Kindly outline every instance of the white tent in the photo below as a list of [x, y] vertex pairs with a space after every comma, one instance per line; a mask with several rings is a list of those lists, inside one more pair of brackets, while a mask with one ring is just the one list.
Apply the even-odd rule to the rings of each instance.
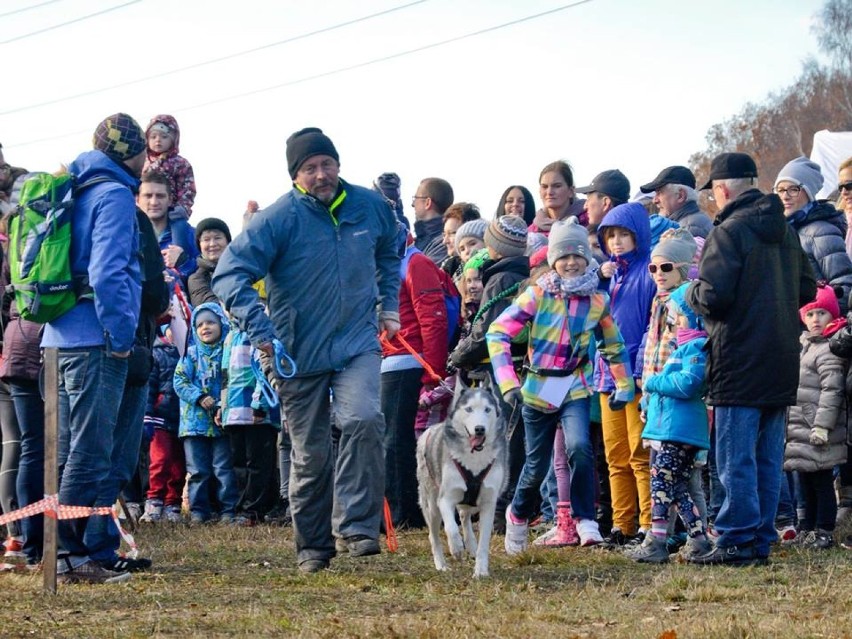
[[831, 132], [827, 130], [817, 131], [814, 137], [813, 147], [810, 159], [820, 165], [824, 179], [823, 187], [816, 195], [816, 199], [824, 199], [829, 197], [837, 188], [838, 168], [841, 163], [852, 156], [852, 132]]

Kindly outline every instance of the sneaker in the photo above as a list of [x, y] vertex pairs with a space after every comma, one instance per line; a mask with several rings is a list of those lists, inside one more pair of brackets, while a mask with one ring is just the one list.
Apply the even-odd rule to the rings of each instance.
[[752, 544], [747, 545], [722, 547], [717, 546], [707, 554], [689, 558], [688, 563], [700, 565], [727, 565], [740, 567], [745, 566], [767, 565], [769, 558], [756, 555]]
[[298, 568], [301, 573], [316, 573], [328, 569], [330, 564], [329, 560], [325, 559], [308, 559], [299, 563]]
[[190, 522], [189, 520], [190, 525], [199, 525], [207, 523], [208, 520], [203, 514], [195, 512], [191, 512], [190, 517]]
[[648, 534], [640, 545], [632, 550], [628, 556], [638, 563], [652, 563], [657, 564], [668, 563], [669, 559], [669, 554], [665, 537], [658, 537], [652, 534]]
[[805, 548], [809, 547], [815, 543], [816, 537], [816, 532], [813, 530], [801, 530], [798, 534], [794, 541], [790, 544]]
[[289, 505], [287, 500], [280, 500], [273, 509], [268, 512], [264, 518], [265, 523], [274, 525], [287, 526], [292, 524], [292, 518], [289, 512]]
[[109, 584], [125, 582], [131, 579], [131, 574], [128, 572], [115, 572], [106, 569], [97, 563], [91, 560], [68, 571], [56, 574], [58, 583], [69, 584], [83, 583], [94, 584]]
[[140, 518], [143, 513], [143, 509], [140, 503], [136, 502], [126, 502], [126, 508], [128, 512], [132, 518], [134, 522], [138, 522]]
[[231, 522], [233, 526], [242, 527], [251, 527], [257, 524], [256, 520], [251, 517], [246, 515], [241, 514], [235, 516]]
[[137, 572], [146, 570], [152, 566], [152, 561], [147, 558], [132, 558], [125, 556], [119, 556], [114, 559], [98, 562], [103, 568], [116, 573], [133, 572]]
[[507, 554], [511, 556], [519, 554], [527, 550], [528, 546], [528, 520], [518, 520], [511, 514], [511, 505], [506, 511], [505, 522], [506, 520], [506, 531], [504, 541], [504, 546]]
[[181, 512], [180, 506], [176, 505], [165, 506], [163, 513], [163, 517], [167, 523], [181, 523], [183, 519]]
[[138, 521], [141, 523], [156, 523], [160, 521], [162, 517], [163, 507], [163, 502], [159, 500], [146, 500], [144, 512]]
[[796, 542], [797, 532], [795, 526], [790, 525], [777, 529], [779, 543], [783, 545], [790, 545]]
[[23, 550], [23, 542], [21, 537], [8, 537], [4, 544], [5, 548], [4, 557], [9, 558], [25, 558], [26, 556]]
[[847, 535], [840, 543], [841, 547], [847, 550], [852, 550], [852, 535]]
[[818, 550], [826, 550], [832, 548], [834, 545], [833, 533], [823, 530], [818, 530], [813, 532], [806, 547], [809, 549]]
[[631, 552], [639, 548], [644, 542], [647, 534], [644, 529], [639, 529], [635, 535], [631, 536], [627, 536], [623, 549], [626, 552]]
[[713, 549], [713, 544], [706, 536], [701, 538], [692, 537], [688, 538], [686, 543], [680, 551], [679, 556], [682, 561], [689, 561], [691, 557], [696, 557], [710, 553]]
[[546, 546], [548, 541], [555, 537], [557, 533], [557, 526], [553, 525], [545, 532], [537, 537], [533, 540], [532, 544], [536, 546]]
[[600, 545], [601, 548], [607, 550], [622, 549], [633, 537], [624, 534], [618, 527], [612, 529], [609, 535], [603, 539]]
[[341, 540], [345, 545], [351, 557], [359, 557], [377, 555], [381, 552], [378, 540], [364, 535], [354, 535]]
[[231, 525], [235, 522], [235, 517], [231, 514], [227, 513], [221, 513], [218, 519], [218, 523], [221, 525]]
[[580, 540], [580, 547], [596, 546], [604, 542], [603, 537], [601, 536], [598, 524], [595, 520], [589, 519], [579, 519], [576, 523], [576, 530]]
[[337, 553], [340, 554], [349, 553], [349, 547], [345, 539], [341, 537], [335, 537], [335, 548]]

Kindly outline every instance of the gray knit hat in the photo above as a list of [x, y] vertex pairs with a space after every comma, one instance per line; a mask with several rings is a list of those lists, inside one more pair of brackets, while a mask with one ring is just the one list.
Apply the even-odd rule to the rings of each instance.
[[807, 195], [809, 201], [814, 201], [817, 193], [821, 188], [824, 182], [824, 178], [819, 165], [805, 157], [801, 156], [787, 163], [780, 172], [773, 187], [777, 187], [780, 182], [787, 181], [803, 188]]
[[674, 263], [683, 265], [677, 268], [685, 280], [699, 246], [689, 231], [683, 228], [674, 228], [666, 231], [661, 237], [659, 242], [652, 252], [651, 258], [657, 257], [667, 259]]
[[461, 241], [465, 238], [470, 237], [474, 237], [480, 240], [484, 241], [484, 236], [488, 225], [487, 221], [481, 219], [477, 219], [466, 222], [457, 229], [455, 237], [455, 246], [457, 251]]
[[588, 238], [588, 230], [579, 224], [576, 217], [572, 216], [567, 219], [557, 221], [552, 225], [548, 242], [547, 261], [552, 268], [556, 261], [565, 256], [576, 255], [584, 258], [588, 265], [592, 259], [592, 254]]
[[527, 246], [527, 226], [522, 217], [504, 215], [498, 218], [493, 219], [486, 229], [484, 235], [484, 241], [487, 247], [491, 248], [503, 257], [524, 256]]

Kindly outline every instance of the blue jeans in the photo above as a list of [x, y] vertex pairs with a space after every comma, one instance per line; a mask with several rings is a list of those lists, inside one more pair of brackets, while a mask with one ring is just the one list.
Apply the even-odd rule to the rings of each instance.
[[[21, 508], [41, 500], [44, 495], [44, 403], [40, 395], [37, 381], [18, 378], [11, 378], [9, 382], [10, 395], [14, 404], [21, 435], [21, 448], [16, 488], [19, 504]], [[41, 561], [43, 546], [43, 515], [37, 515], [21, 520], [22, 533], [24, 538], [23, 547], [28, 563], [34, 564]]]
[[[314, 559], [330, 559], [336, 555], [332, 530], [345, 538], [361, 534], [378, 539], [382, 516], [384, 495], [384, 453], [383, 446], [385, 421], [380, 409], [380, 357], [377, 351], [354, 356], [342, 370], [285, 380], [280, 393], [292, 444], [289, 494], [298, 562]], [[334, 395], [333, 410], [335, 423], [340, 432], [339, 449], [335, 464], [332, 443], [332, 429], [329, 410], [330, 390]]]
[[[125, 386], [117, 422], [113, 435], [110, 472], [99, 488], [96, 505], [107, 506], [114, 504], [124, 486], [129, 482], [135, 470], [139, 455], [148, 390], [147, 386]], [[89, 518], [85, 534], [85, 541], [91, 559], [99, 561], [116, 559], [121, 540], [119, 532], [111, 515], [96, 515]]]
[[782, 471], [780, 485], [779, 502], [776, 517], [776, 528], [780, 529], [789, 526], [795, 526], [797, 522], [797, 502], [794, 495], [794, 473], [791, 471], [786, 472]]
[[717, 467], [724, 494], [723, 502], [716, 520], [716, 528], [720, 534], [717, 546], [724, 547], [754, 544], [755, 553], [759, 556], [769, 556], [769, 544], [776, 540], [775, 519], [779, 497], [783, 463], [785, 435], [785, 408], [762, 409], [738, 406], [716, 406], [715, 413]]
[[544, 413], [524, 404], [523, 413], [525, 433], [526, 458], [511, 506], [514, 516], [523, 519], [530, 519], [535, 515], [534, 508], [537, 502], [539, 489], [551, 466], [555, 432], [558, 424], [563, 430], [571, 477], [570, 491], [572, 514], [577, 519], [595, 519], [595, 486], [594, 455], [590, 435], [589, 412], [589, 398], [566, 402], [556, 413]]
[[228, 437], [187, 436], [183, 438], [187, 470], [189, 474], [188, 487], [189, 506], [191, 514], [206, 521], [211, 518], [210, 491], [210, 482], [213, 477], [218, 484], [217, 496], [221, 506], [221, 514], [234, 516], [239, 496], [236, 475], [233, 468], [230, 441]]
[[[110, 474], [113, 439], [127, 375], [127, 360], [113, 357], [102, 347], [74, 349], [60, 349], [58, 354], [59, 422], [59, 469], [60, 473], [59, 502], [66, 505], [91, 506], [99, 505], [100, 489]], [[88, 518], [59, 520], [58, 530], [60, 546], [59, 557], [66, 557], [72, 569], [89, 561], [89, 550], [84, 539]], [[68, 569], [61, 561], [60, 572]]]

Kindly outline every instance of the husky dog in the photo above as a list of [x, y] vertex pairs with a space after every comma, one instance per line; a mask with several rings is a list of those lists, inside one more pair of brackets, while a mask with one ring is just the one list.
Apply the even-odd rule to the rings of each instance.
[[[500, 402], [491, 391], [491, 386], [471, 389], [457, 379], [455, 392], [446, 421], [432, 427], [420, 437], [417, 447], [417, 474], [419, 486], [419, 504], [428, 526], [430, 542], [436, 569], [440, 571], [448, 570], [440, 538], [440, 527], [443, 520], [450, 552], [454, 558], [461, 560], [465, 549], [475, 558], [474, 577], [487, 577], [489, 573], [489, 553], [496, 503], [508, 480], [505, 421], [500, 413]], [[479, 542], [475, 537], [470, 517], [479, 512]], [[463, 538], [455, 517], [457, 509], [463, 530]]]

